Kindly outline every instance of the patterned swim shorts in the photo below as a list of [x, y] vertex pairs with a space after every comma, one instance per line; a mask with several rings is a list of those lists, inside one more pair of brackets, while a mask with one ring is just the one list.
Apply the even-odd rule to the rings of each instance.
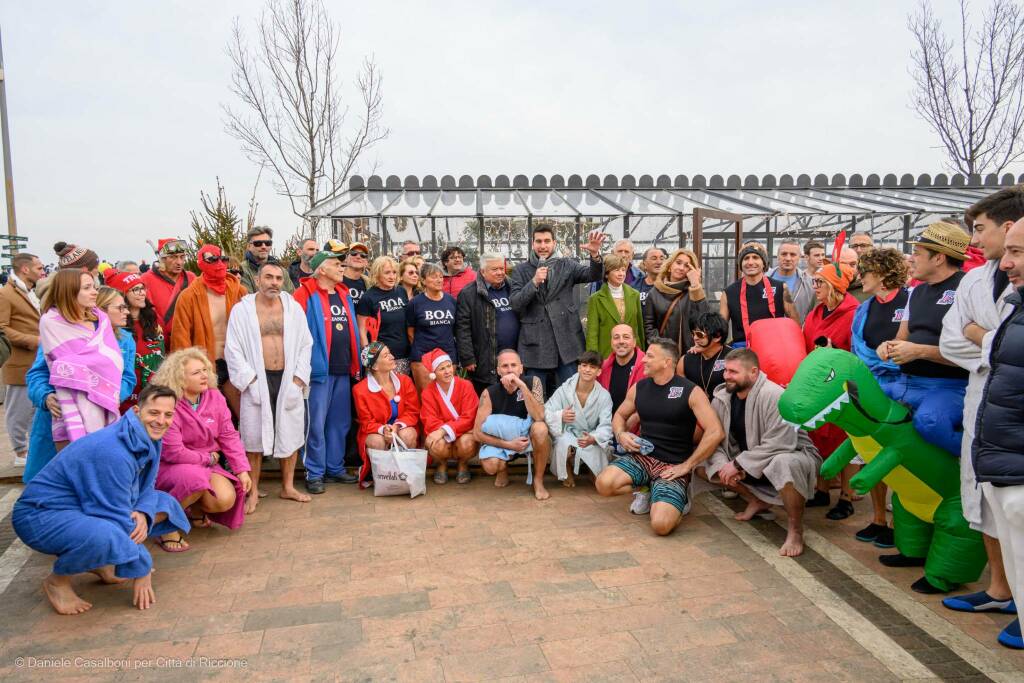
[[685, 479], [664, 480], [659, 475], [673, 465], [648, 456], [633, 454], [618, 457], [611, 465], [624, 471], [630, 476], [634, 489], [649, 485], [651, 493], [651, 503], [662, 502], [670, 504], [678, 509], [682, 515], [689, 511], [689, 500], [687, 487]]

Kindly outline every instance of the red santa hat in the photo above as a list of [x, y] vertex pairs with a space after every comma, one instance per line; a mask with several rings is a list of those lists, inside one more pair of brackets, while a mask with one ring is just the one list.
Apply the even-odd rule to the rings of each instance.
[[436, 379], [435, 370], [446, 362], [451, 362], [451, 357], [442, 350], [436, 348], [423, 355], [421, 361], [430, 371], [429, 376], [431, 380]]

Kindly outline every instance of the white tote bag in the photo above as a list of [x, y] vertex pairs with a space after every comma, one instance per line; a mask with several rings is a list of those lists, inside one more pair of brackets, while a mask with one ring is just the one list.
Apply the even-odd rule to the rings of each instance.
[[425, 493], [426, 487], [425, 483], [426, 479], [427, 451], [422, 449], [409, 449], [396, 434], [389, 450], [367, 448], [368, 454], [371, 464], [374, 483], [374, 496], [391, 496], [408, 494], [412, 498]]

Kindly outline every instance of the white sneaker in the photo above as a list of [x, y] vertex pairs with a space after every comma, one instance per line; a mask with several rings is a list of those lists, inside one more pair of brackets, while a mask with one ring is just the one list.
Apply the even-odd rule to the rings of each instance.
[[725, 499], [734, 499], [738, 497], [738, 492], [728, 489], [724, 489], [721, 496]]
[[650, 492], [637, 490], [633, 494], [633, 500], [630, 506], [630, 512], [637, 515], [642, 515], [649, 514], [651, 505], [650, 502]]
[[26, 465], [27, 459], [25, 456], [20, 456], [14, 455], [14, 466], [18, 467], [22, 467]]

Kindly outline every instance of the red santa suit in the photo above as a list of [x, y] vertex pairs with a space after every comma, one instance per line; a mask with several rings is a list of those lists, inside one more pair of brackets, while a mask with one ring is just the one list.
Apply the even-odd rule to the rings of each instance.
[[[440, 428], [445, 431], [445, 441], [451, 443], [464, 434], [472, 431], [479, 403], [479, 399], [471, 382], [455, 375], [446, 393], [436, 380], [425, 388], [421, 397], [422, 408], [421, 417], [425, 433], [429, 434]], [[423, 362], [431, 371], [430, 378], [435, 379], [434, 371], [446, 362], [451, 363], [451, 358], [440, 349], [434, 349], [423, 355]]]

